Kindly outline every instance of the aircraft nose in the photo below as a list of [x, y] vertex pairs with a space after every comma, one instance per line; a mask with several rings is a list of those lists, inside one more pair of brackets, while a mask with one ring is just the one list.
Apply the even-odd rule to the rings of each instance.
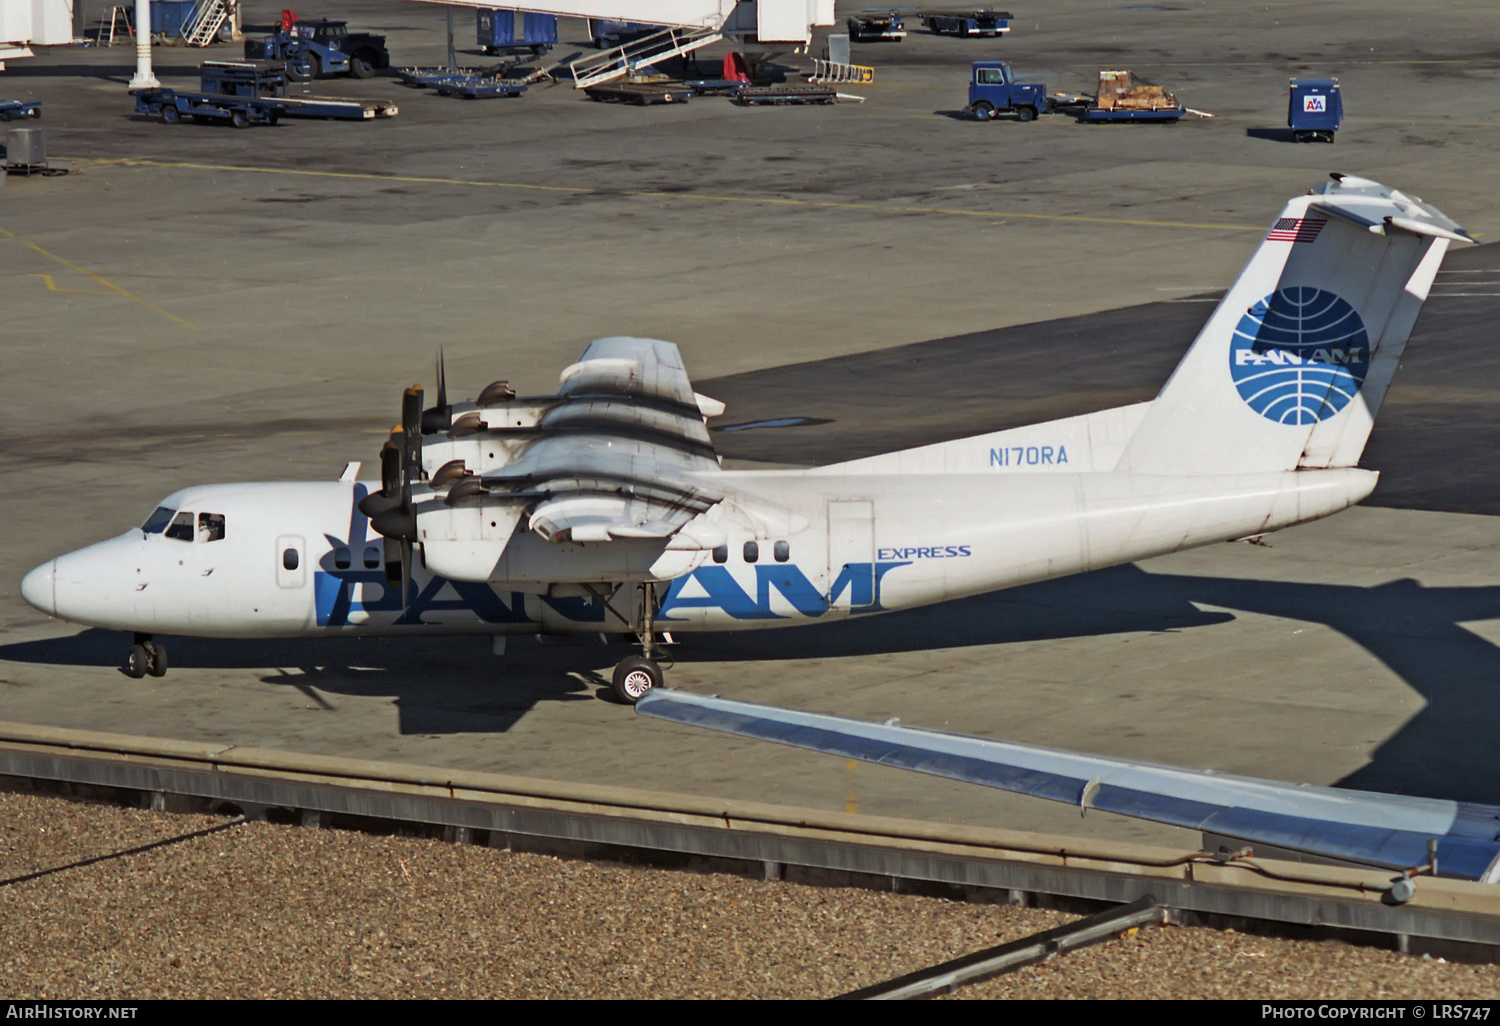
[[55, 559], [34, 569], [25, 576], [21, 583], [21, 592], [24, 599], [33, 606], [50, 615], [55, 615], [56, 611], [55, 593], [56, 563]]

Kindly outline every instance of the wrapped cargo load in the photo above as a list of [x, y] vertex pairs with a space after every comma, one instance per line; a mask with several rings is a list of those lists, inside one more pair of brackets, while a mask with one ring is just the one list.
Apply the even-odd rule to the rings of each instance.
[[1145, 122], [1175, 122], [1187, 111], [1172, 93], [1160, 86], [1149, 82], [1128, 70], [1100, 70], [1097, 94], [1092, 104], [1088, 105], [1079, 116], [1080, 121], [1091, 123], [1140, 121]]
[[1107, 111], [1116, 110], [1134, 110], [1155, 111], [1181, 108], [1180, 104], [1174, 95], [1163, 87], [1149, 82], [1127, 70], [1100, 70], [1096, 108]]

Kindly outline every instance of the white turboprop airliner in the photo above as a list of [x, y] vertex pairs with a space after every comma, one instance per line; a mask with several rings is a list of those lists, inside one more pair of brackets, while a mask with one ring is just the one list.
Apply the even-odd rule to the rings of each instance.
[[719, 467], [705, 422], [724, 406], [693, 391], [674, 344], [644, 339], [601, 338], [563, 372], [557, 396], [520, 397], [498, 382], [471, 403], [448, 404], [441, 382], [436, 406], [423, 411], [420, 387], [406, 390], [401, 425], [383, 451], [380, 491], [357, 482], [353, 463], [339, 481], [210, 485], [170, 494], [138, 529], [44, 563], [22, 581], [23, 597], [46, 613], [83, 624], [134, 632], [126, 669], [134, 676], [165, 673], [166, 651], [153, 634], [235, 637], [455, 633], [516, 634], [581, 632], [634, 634], [644, 649], [615, 667], [613, 692], [630, 704], [663, 679], [655, 657], [663, 633], [789, 626], [930, 604], [1269, 531], [1339, 512], [1370, 494], [1378, 475], [1355, 465], [1448, 243], [1473, 241], [1436, 208], [1370, 180], [1339, 176], [1290, 201], [1156, 399], [1150, 402], [813, 469], [729, 471]]

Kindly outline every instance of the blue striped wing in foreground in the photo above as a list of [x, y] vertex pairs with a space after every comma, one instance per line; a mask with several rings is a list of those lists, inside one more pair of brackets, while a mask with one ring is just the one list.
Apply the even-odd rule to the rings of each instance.
[[1396, 869], [1427, 863], [1427, 840], [1436, 839], [1440, 876], [1500, 882], [1500, 807], [1285, 783], [1126, 761], [894, 725], [883, 725], [666, 690], [654, 690], [635, 706], [642, 715], [983, 785], [1078, 806], [1094, 781], [1091, 808], [1346, 861]]

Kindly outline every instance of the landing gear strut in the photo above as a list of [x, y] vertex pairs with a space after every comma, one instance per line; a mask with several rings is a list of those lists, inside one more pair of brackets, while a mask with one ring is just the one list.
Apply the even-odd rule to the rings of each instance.
[[655, 584], [647, 582], [641, 585], [642, 596], [641, 617], [635, 631], [644, 653], [630, 656], [620, 662], [614, 670], [611, 687], [616, 700], [623, 704], [632, 706], [649, 691], [663, 684], [663, 672], [657, 661], [654, 622], [656, 607]]
[[163, 677], [167, 671], [168, 660], [165, 646], [154, 641], [150, 635], [137, 633], [128, 654], [125, 669], [129, 676], [139, 679], [149, 674], [155, 677]]

